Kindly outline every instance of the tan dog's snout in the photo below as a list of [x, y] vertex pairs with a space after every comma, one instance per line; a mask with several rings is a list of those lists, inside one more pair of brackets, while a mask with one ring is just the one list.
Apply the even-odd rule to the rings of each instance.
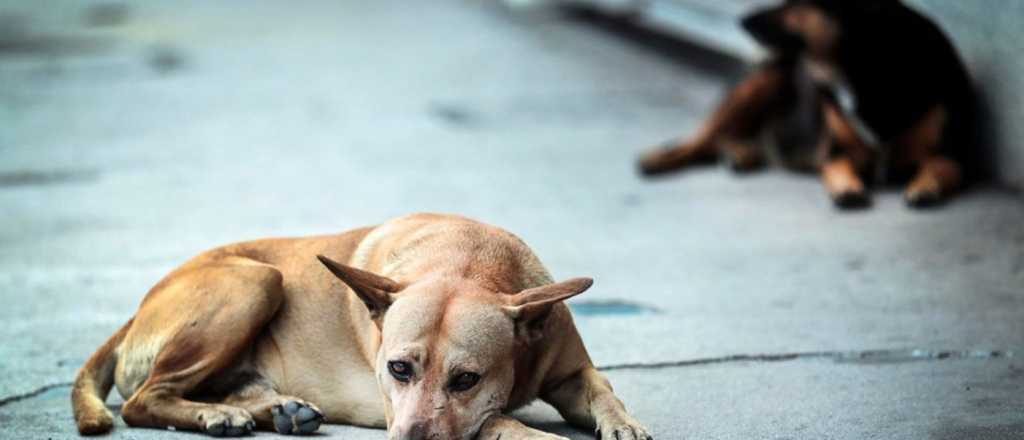
[[448, 438], [436, 423], [439, 412], [433, 409], [430, 401], [416, 402], [416, 396], [408, 396], [414, 400], [410, 405], [406, 405], [396, 414], [389, 433], [389, 440], [440, 440]]
[[440, 435], [436, 433], [430, 433], [429, 421], [420, 421], [415, 421], [405, 425], [400, 425], [396, 424], [392, 434], [389, 436], [391, 440], [422, 440], [441, 439]]

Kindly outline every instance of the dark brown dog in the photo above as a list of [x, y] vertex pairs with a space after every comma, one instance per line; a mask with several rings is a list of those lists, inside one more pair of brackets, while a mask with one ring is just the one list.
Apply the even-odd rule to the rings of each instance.
[[[737, 170], [750, 169], [762, 164], [765, 151], [757, 143], [758, 136], [776, 125], [782, 115], [791, 115], [804, 96], [812, 103], [797, 111], [810, 112], [811, 127], [820, 126], [809, 164], [819, 172], [830, 197], [839, 207], [860, 207], [869, 204], [865, 181], [910, 180], [904, 192], [907, 203], [916, 207], [933, 205], [956, 190], [964, 182], [965, 162], [971, 158], [973, 98], [968, 75], [951, 42], [934, 23], [896, 0], [786, 0], [781, 6], [757, 11], [743, 19], [742, 25], [754, 38], [772, 52], [772, 58], [737, 85], [692, 138], [646, 154], [640, 160], [641, 171], [650, 176], [722, 155]], [[786, 163], [796, 162], [792, 145], [781, 144], [779, 151]]]

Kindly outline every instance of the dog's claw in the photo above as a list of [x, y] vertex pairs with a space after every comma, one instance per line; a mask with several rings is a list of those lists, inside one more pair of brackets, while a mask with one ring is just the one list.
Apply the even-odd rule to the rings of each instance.
[[624, 424], [614, 428], [603, 429], [599, 430], [599, 439], [604, 440], [654, 440], [644, 427], [634, 421], [632, 422], [624, 422]]
[[271, 408], [275, 430], [282, 434], [306, 435], [315, 432], [323, 421], [325, 416], [314, 406], [308, 403], [293, 400], [281, 405], [276, 405]]

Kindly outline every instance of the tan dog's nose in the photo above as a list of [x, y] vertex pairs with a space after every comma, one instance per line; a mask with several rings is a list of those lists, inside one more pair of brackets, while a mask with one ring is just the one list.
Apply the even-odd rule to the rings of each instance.
[[404, 427], [400, 427], [396, 430], [398, 435], [393, 440], [428, 440], [428, 424], [424, 420], [411, 423], [410, 425]]

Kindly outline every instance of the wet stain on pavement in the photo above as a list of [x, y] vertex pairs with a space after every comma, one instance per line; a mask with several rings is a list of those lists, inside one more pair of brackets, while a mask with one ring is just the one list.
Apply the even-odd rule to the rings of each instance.
[[975, 426], [971, 425], [965, 426], [957, 426], [950, 423], [947, 424], [932, 432], [929, 438], [933, 440], [972, 440], [976, 439], [995, 440], [1018, 440], [1024, 437], [1024, 423], [1019, 423], [996, 426]]
[[630, 315], [635, 315], [657, 313], [661, 312], [657, 308], [637, 303], [620, 300], [608, 300], [606, 301], [583, 301], [571, 303], [570, 306], [574, 314], [582, 316]]
[[58, 184], [87, 182], [96, 180], [99, 176], [99, 172], [95, 170], [85, 169], [67, 169], [63, 170], [18, 170], [7, 172], [0, 172], [0, 188], [32, 186], [44, 186]]
[[[1009, 403], [1002, 399], [991, 397], [980, 397], [982, 398], [970, 399], [969, 401], [972, 406], [982, 411], [989, 412], [993, 412], [1005, 407]], [[969, 387], [964, 390], [966, 391], [970, 391]]]
[[73, 367], [83, 365], [86, 359], [61, 359], [56, 362], [56, 367]]
[[866, 259], [862, 257], [855, 257], [851, 258], [845, 262], [845, 267], [850, 271], [859, 271], [863, 269], [866, 263]]
[[622, 197], [622, 201], [623, 205], [631, 207], [635, 207], [641, 205], [643, 201], [640, 195], [634, 193], [630, 193]]
[[962, 265], [972, 265], [980, 262], [983, 260], [983, 256], [978, 254], [972, 253], [967, 253], [962, 258]]
[[1024, 380], [1024, 367], [1015, 365], [1016, 364], [1010, 364], [1008, 368], [1007, 378], [1014, 380]]
[[0, 56], [52, 56], [99, 52], [113, 46], [113, 41], [109, 39], [82, 35], [60, 35], [37, 31], [32, 28], [30, 18], [20, 14], [0, 12]]
[[148, 64], [156, 73], [165, 74], [171, 73], [184, 67], [185, 63], [185, 58], [183, 53], [176, 48], [166, 45], [156, 45], [150, 49], [147, 59]]
[[96, 27], [108, 27], [120, 25], [126, 22], [128, 18], [130, 10], [127, 5], [119, 3], [102, 3], [93, 5], [86, 9], [83, 18], [84, 23], [89, 26]]
[[475, 125], [477, 118], [475, 114], [462, 106], [452, 104], [440, 103], [432, 103], [429, 108], [429, 113], [433, 116], [450, 126], [465, 127]]

